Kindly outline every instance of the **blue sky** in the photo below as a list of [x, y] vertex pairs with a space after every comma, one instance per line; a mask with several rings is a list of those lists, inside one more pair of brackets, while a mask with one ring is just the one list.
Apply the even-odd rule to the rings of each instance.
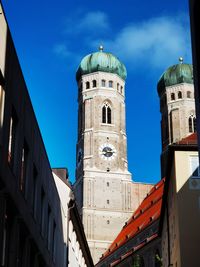
[[128, 74], [126, 85], [126, 103], [128, 146], [128, 154], [129, 170], [133, 173], [133, 181], [157, 182], [160, 178], [160, 157], [161, 147], [159, 101], [156, 88], [157, 82], [164, 71], [171, 65], [178, 63], [178, 57], [183, 56], [185, 62], [191, 63], [191, 55], [189, 25], [188, 8], [187, 0], [170, 0], [166, 1], [150, 0], [126, 0], [122, 1], [116, 0], [105, 1], [77, 0], [71, 1], [57, 0], [29, 1], [21, 0], [15, 1], [3, 0], [4, 7], [17, 52], [29, 91], [50, 161], [52, 167], [68, 167], [71, 181], [74, 182], [75, 157], [77, 130], [77, 89], [75, 77], [76, 70], [82, 58], [86, 55], [97, 50], [100, 43], [105, 47], [104, 51], [111, 52], [121, 59], [126, 66]]

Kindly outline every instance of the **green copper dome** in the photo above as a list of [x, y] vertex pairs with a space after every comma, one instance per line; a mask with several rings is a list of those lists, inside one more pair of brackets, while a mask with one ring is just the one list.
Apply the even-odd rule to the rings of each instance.
[[182, 83], [186, 83], [193, 84], [193, 66], [190, 64], [183, 64], [183, 59], [181, 58], [179, 59], [180, 63], [172, 66], [167, 69], [162, 75], [157, 85], [157, 88], [159, 95], [163, 93], [162, 92], [166, 87]]
[[103, 52], [103, 48], [101, 45], [99, 52], [95, 52], [84, 57], [81, 62], [78, 68], [76, 75], [76, 79], [79, 80], [82, 75], [91, 73], [99, 71], [117, 74], [118, 75], [124, 80], [126, 79], [127, 75], [126, 69], [123, 63], [116, 57], [112, 54]]

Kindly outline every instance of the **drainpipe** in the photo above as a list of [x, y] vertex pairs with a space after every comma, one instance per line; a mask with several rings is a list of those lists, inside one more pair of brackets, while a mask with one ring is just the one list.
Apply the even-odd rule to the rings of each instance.
[[[69, 265], [69, 228], [70, 214], [70, 210], [74, 208], [75, 207], [75, 203], [74, 201], [72, 206], [68, 208], [68, 212], [67, 225], [67, 263], [66, 267]], [[71, 198], [70, 199], [71, 201]]]
[[167, 218], [167, 231], [168, 245], [168, 267], [172, 267], [174, 265], [172, 264], [171, 263], [170, 248], [170, 239], [169, 224], [169, 215], [168, 202], [168, 198], [166, 204]]

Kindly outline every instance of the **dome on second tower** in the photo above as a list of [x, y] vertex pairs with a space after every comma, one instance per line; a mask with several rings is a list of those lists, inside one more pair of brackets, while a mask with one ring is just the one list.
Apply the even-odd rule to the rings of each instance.
[[117, 74], [118, 75], [124, 80], [126, 79], [127, 75], [126, 68], [125, 66], [117, 57], [110, 53], [103, 52], [103, 47], [101, 46], [100, 45], [99, 52], [95, 52], [90, 54], [86, 56], [82, 59], [80, 64], [76, 73], [76, 79], [79, 80], [82, 75], [87, 74], [88, 74], [99, 71]]
[[193, 68], [192, 64], [187, 64], [183, 63], [183, 58], [179, 58], [180, 63], [172, 66], [167, 69], [162, 75], [158, 82], [157, 87], [157, 88], [159, 95], [161, 95], [163, 90], [165, 90], [166, 87], [182, 83], [186, 83], [193, 84]]

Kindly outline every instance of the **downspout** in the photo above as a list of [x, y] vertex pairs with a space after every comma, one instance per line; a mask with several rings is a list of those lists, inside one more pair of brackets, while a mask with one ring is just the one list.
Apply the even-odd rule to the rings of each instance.
[[69, 228], [70, 214], [71, 208], [72, 210], [75, 206], [75, 202], [72, 203], [74, 204], [70, 207], [68, 207], [68, 211], [67, 226], [67, 262], [65, 263], [67, 263], [66, 267], [69, 265]]
[[170, 248], [170, 239], [169, 224], [169, 214], [168, 203], [168, 199], [166, 202], [167, 219], [167, 230], [168, 244], [168, 267], [174, 266], [172, 265], [174, 264], [171, 264]]

